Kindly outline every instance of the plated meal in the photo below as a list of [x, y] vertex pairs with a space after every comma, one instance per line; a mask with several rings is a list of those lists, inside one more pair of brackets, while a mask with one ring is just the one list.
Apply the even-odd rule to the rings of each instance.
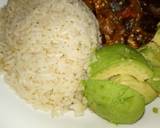
[[135, 123], [142, 118], [145, 112], [145, 107], [159, 96], [160, 92], [160, 8], [159, 3], [147, 0], [142, 1], [138, 0], [133, 1], [129, 0], [70, 0], [42, 0], [9, 0], [7, 5], [0, 10], [0, 68], [6, 82], [17, 94], [36, 109], [49, 112], [54, 116], [59, 116], [68, 111], [74, 111], [76, 115], [82, 115], [87, 108], [109, 122], [116, 124], [130, 124]]

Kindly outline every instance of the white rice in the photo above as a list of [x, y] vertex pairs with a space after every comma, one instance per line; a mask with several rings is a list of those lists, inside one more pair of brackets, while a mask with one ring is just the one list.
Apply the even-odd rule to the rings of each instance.
[[43, 110], [55, 112], [63, 112], [69, 110], [80, 112], [84, 110], [85, 106], [85, 102], [83, 94], [83, 87], [81, 84], [81, 80], [85, 78], [90, 57], [100, 41], [99, 30], [96, 19], [88, 8], [79, 0], [36, 0], [32, 1], [24, 0], [10, 0], [6, 8], [6, 38], [4, 52], [4, 63], [5, 77], [9, 85], [14, 88], [19, 95], [37, 108]]

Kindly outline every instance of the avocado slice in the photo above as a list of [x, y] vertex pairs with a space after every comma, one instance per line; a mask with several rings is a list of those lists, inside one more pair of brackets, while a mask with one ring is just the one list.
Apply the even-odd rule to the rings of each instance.
[[138, 52], [134, 49], [127, 46], [123, 44], [114, 44], [116, 45], [108, 46], [104, 47], [100, 49], [96, 52], [96, 60], [92, 63], [90, 65], [89, 73], [89, 77], [93, 79], [105, 79], [110, 77], [114, 75], [121, 74], [127, 74], [132, 75], [141, 81], [143, 81], [153, 76], [153, 74], [152, 70], [150, 66], [143, 56]]
[[128, 86], [128, 87], [133, 89], [141, 94], [145, 97], [145, 103], [147, 104], [154, 100], [157, 96], [157, 94], [151, 86], [146, 82], [138, 81], [135, 77], [128, 75], [118, 75], [113, 77], [109, 80], [111, 80], [114, 81], [120, 84], [122, 84]]
[[148, 80], [148, 82], [157, 93], [160, 94], [160, 80]]
[[106, 80], [93, 80], [89, 79], [91, 80], [87, 80], [84, 82], [85, 86], [85, 95], [88, 101], [88, 105], [92, 111], [93, 111], [103, 118], [113, 123], [120, 124], [130, 124], [135, 122], [141, 118], [144, 112], [145, 108], [145, 101], [143, 96], [136, 91], [126, 86], [112, 81]]
[[[146, 59], [153, 65], [152, 67], [153, 73], [153, 77], [146, 81], [148, 81], [148, 82], [156, 92], [160, 93], [160, 45], [156, 45], [158, 44], [154, 42], [152, 42], [148, 44], [139, 50]], [[160, 41], [159, 39], [156, 39], [157, 42]], [[158, 32], [156, 33], [159, 34], [160, 37], [160, 33]], [[158, 36], [157, 34], [156, 36]]]
[[153, 69], [154, 74], [153, 78], [149, 79], [148, 82], [152, 87], [154, 90], [160, 94], [160, 67], [158, 67], [154, 66]]
[[151, 42], [138, 50], [140, 51], [140, 52], [146, 59], [147, 60], [154, 66], [160, 66], [160, 46], [158, 46], [155, 42]]

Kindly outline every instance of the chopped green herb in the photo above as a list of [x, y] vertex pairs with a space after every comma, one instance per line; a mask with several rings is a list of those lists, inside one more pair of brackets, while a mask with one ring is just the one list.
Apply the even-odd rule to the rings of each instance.
[[158, 108], [157, 107], [153, 107], [152, 111], [155, 113], [158, 113]]

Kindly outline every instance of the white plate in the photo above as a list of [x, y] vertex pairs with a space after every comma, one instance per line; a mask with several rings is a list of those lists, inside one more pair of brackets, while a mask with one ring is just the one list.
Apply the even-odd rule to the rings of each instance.
[[[160, 128], [160, 113], [158, 114], [153, 113], [152, 110], [153, 107], [159, 107], [160, 109], [160, 98], [158, 98], [153, 102], [146, 107], [146, 111], [143, 118], [139, 121], [136, 123], [132, 125], [118, 125], [118, 126], [111, 124], [108, 122], [102, 119], [95, 114], [86, 109], [84, 116], [79, 117], [75, 117], [72, 112], [67, 112], [64, 116], [56, 118], [51, 118], [50, 114], [34, 110], [33, 110], [31, 106], [27, 104], [15, 94], [15, 92], [10, 89], [5, 83], [2, 76], [0, 78], [0, 128]], [[0, 0], [0, 5], [5, 4], [7, 0]]]

